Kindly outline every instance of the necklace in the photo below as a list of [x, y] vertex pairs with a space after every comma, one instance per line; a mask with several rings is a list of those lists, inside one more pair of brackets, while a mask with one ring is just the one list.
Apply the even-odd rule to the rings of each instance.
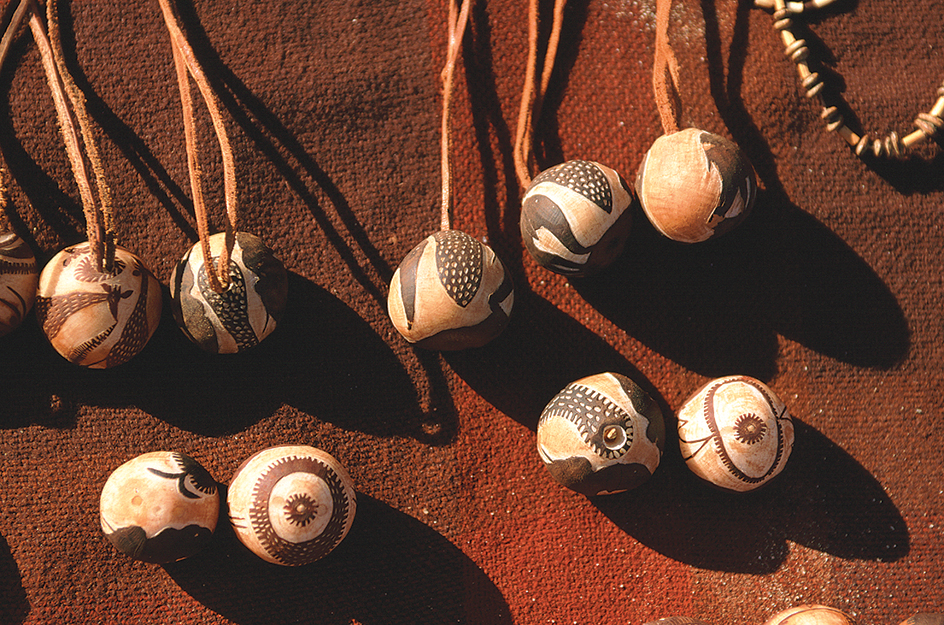
[[[184, 334], [202, 349], [212, 353], [237, 353], [257, 344], [275, 329], [284, 312], [287, 296], [287, 274], [283, 265], [258, 236], [237, 231], [238, 217], [234, 158], [217, 99], [167, 0], [160, 0], [161, 11], [170, 36], [182, 104], [190, 181], [199, 238], [172, 271], [170, 286], [174, 317]], [[226, 215], [225, 232], [210, 235], [207, 212], [203, 196], [193, 105], [188, 76], [193, 78], [209, 111], [222, 156]]]
[[521, 205], [520, 227], [523, 244], [537, 264], [556, 273], [574, 277], [583, 277], [595, 274], [613, 262], [623, 250], [632, 222], [631, 206], [636, 200], [633, 190], [618, 172], [591, 160], [570, 160], [545, 170], [533, 179], [530, 175], [534, 138], [534, 120], [540, 117], [541, 106], [548, 87], [559, 42], [566, 0], [555, 0], [552, 26], [539, 78], [537, 71], [539, 0], [531, 0], [529, 7], [529, 54], [519, 114], [514, 151], [515, 168], [519, 183], [524, 192]]
[[655, 99], [665, 135], [656, 140], [645, 156], [638, 170], [635, 186], [643, 209], [653, 226], [662, 234], [673, 240], [685, 243], [696, 243], [713, 239], [731, 230], [746, 218], [752, 209], [756, 195], [756, 180], [753, 168], [736, 144], [722, 136], [695, 128], [679, 129], [681, 103], [678, 65], [668, 37], [671, 0], [657, 0], [656, 31], [653, 73], [653, 86]]
[[[91, 122], [85, 107], [85, 98], [72, 79], [64, 62], [58, 25], [56, 0], [49, 0], [46, 9], [46, 24], [41, 20], [35, 0], [23, 0], [30, 13], [30, 27], [40, 52], [43, 65], [56, 108], [67, 152], [79, 190], [86, 220], [88, 242], [67, 247], [49, 260], [40, 275], [35, 307], [37, 318], [47, 339], [62, 356], [74, 363], [93, 368], [107, 368], [126, 362], [143, 348], [153, 334], [160, 320], [162, 300], [159, 282], [137, 256], [115, 244], [111, 195], [91, 128]], [[86, 158], [94, 175], [89, 176]]]
[[463, 0], [459, 12], [450, 0], [449, 23], [449, 44], [446, 63], [443, 73], [443, 105], [441, 139], [442, 196], [440, 230], [425, 239], [410, 251], [397, 268], [392, 279], [388, 296], [388, 313], [396, 329], [408, 341], [421, 347], [434, 350], [458, 350], [485, 345], [499, 335], [508, 323], [514, 301], [513, 286], [509, 272], [491, 248], [467, 234], [451, 228], [450, 215], [453, 200], [450, 155], [450, 133], [449, 116], [455, 67], [468, 21], [471, 0]]
[[879, 158], [902, 158], [911, 154], [911, 148], [924, 142], [929, 138], [936, 139], [944, 133], [944, 81], [937, 89], [938, 99], [929, 111], [919, 113], [914, 122], [915, 130], [902, 137], [896, 130], [881, 138], [869, 132], [857, 133], [848, 127], [840, 110], [848, 107], [841, 97], [830, 92], [819, 73], [811, 69], [810, 51], [805, 40], [795, 35], [796, 18], [803, 14], [832, 4], [833, 0], [808, 0], [804, 2], [786, 2], [782, 0], [755, 0], [755, 6], [773, 11], [774, 28], [779, 31], [785, 48], [785, 54], [796, 64], [798, 76], [807, 98], [816, 99], [822, 108], [820, 115], [829, 131], [834, 132], [847, 142], [858, 156], [865, 158], [870, 155]]

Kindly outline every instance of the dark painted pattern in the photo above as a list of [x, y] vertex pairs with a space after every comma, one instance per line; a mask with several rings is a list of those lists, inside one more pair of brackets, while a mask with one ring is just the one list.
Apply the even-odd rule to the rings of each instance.
[[452, 230], [436, 232], [436, 266], [440, 281], [449, 295], [458, 306], [465, 308], [473, 300], [481, 285], [484, 264], [482, 244], [463, 232]]
[[[606, 396], [594, 389], [583, 385], [571, 384], [560, 392], [547, 406], [541, 416], [541, 422], [551, 418], [562, 417], [575, 424], [582, 438], [598, 456], [616, 460], [626, 453], [632, 445], [634, 434], [632, 419], [626, 412]], [[604, 430], [611, 425], [621, 426], [626, 432], [625, 442], [616, 449], [609, 448], [604, 440]]]
[[[328, 465], [314, 458], [308, 457], [288, 456], [271, 463], [255, 482], [249, 512], [250, 525], [264, 550], [271, 556], [286, 565], [303, 565], [319, 559], [332, 551], [343, 538], [350, 507], [347, 495], [340, 478]], [[311, 540], [299, 543], [293, 543], [278, 536], [269, 518], [269, 496], [276, 483], [285, 476], [298, 472], [310, 473], [319, 477], [327, 484], [334, 504], [331, 518], [321, 534]]]
[[[223, 329], [232, 336], [236, 343], [239, 351], [254, 346], [259, 342], [250, 322], [248, 312], [247, 290], [242, 273], [234, 261], [229, 266], [230, 286], [222, 293], [218, 293], [211, 288], [207, 276], [205, 264], [201, 266], [197, 274], [198, 287], [202, 296], [222, 323]], [[213, 257], [214, 263], [219, 259]]]

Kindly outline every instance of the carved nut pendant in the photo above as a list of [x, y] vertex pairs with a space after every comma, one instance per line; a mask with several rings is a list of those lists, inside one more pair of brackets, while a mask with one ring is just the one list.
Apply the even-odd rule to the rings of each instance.
[[639, 168], [635, 186], [642, 207], [653, 226], [666, 237], [683, 243], [697, 243], [722, 235], [743, 221], [752, 209], [755, 200], [756, 186], [754, 170], [735, 143], [721, 136], [694, 128], [689, 128], [657, 139], [647, 153]]
[[284, 565], [303, 565], [316, 561], [331, 552], [348, 533], [356, 513], [356, 497], [352, 482], [346, 470], [329, 454], [313, 447], [296, 445], [269, 448], [257, 453], [244, 462], [236, 472], [229, 487], [228, 498], [230, 521], [240, 541], [254, 553], [268, 562]]
[[482, 346], [498, 336], [508, 323], [514, 302], [513, 285], [509, 272], [491, 249], [465, 233], [455, 230], [444, 230], [427, 237], [406, 256], [393, 276], [388, 297], [388, 313], [395, 327], [405, 339], [421, 347], [434, 350], [457, 350]]
[[[283, 265], [260, 238], [248, 233], [238, 232], [230, 260], [229, 287], [220, 294], [211, 288], [204, 261], [202, 244], [198, 242], [184, 256], [172, 272], [170, 284], [173, 315], [184, 334], [204, 350], [213, 353], [237, 353], [257, 344], [272, 333], [281, 319], [286, 305], [287, 295], [287, 273]], [[208, 238], [212, 257], [215, 262], [225, 248], [225, 233], [217, 233]]]
[[204, 547], [210, 540], [217, 524], [220, 502], [217, 484], [197, 461], [182, 453], [166, 451], [156, 451], [141, 455], [121, 465], [109, 476], [102, 490], [100, 502], [100, 522], [104, 533], [118, 550], [140, 561], [163, 564], [189, 557]]
[[588, 496], [622, 492], [636, 487], [648, 479], [659, 465], [665, 441], [665, 428], [662, 412], [650, 396], [628, 377], [614, 373], [603, 373], [584, 378], [569, 384], [546, 405], [537, 427], [537, 443], [538, 453], [554, 479], [571, 489]]
[[684, 402], [678, 413], [678, 429], [681, 453], [687, 465], [695, 474], [713, 484], [728, 490], [740, 492], [750, 491], [766, 483], [782, 471], [791, 453], [794, 442], [794, 425], [786, 407], [773, 391], [760, 381], [747, 376], [730, 376], [716, 379], [703, 386]]
[[855, 625], [852, 618], [839, 610], [834, 608], [814, 604], [812, 605], [802, 605], [782, 611], [767, 620], [765, 625]]
[[112, 272], [104, 273], [98, 271], [88, 242], [66, 248], [51, 259], [41, 272], [35, 306], [37, 319], [48, 340], [61, 355], [73, 363], [92, 368], [107, 368], [127, 362], [145, 346], [156, 329], [161, 317], [162, 299], [160, 284], [139, 258], [122, 248], [116, 248]]
[[0, 336], [5, 335], [18, 327], [35, 302], [39, 276], [38, 267], [33, 252], [27, 243], [13, 232], [8, 231], [0, 233]]
[[631, 206], [636, 199], [635, 193], [616, 171], [592, 161], [573, 160], [547, 169], [533, 179], [522, 200], [520, 227], [525, 247], [539, 265], [560, 274], [577, 277], [592, 275], [612, 263], [622, 251], [629, 233], [632, 220]]

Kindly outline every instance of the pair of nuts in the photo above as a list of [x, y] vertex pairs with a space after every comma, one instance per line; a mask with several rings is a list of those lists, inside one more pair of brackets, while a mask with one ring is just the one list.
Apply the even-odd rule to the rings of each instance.
[[[316, 561], [331, 552], [349, 532], [356, 510], [356, 496], [350, 477], [341, 464], [326, 452], [309, 446], [292, 445], [268, 448], [253, 455], [238, 468], [228, 488], [227, 505], [231, 524], [241, 542], [265, 561], [285, 565], [301, 565]], [[216, 482], [196, 460], [179, 452], [157, 451], [143, 454], [119, 466], [107, 480], [101, 493], [100, 518], [103, 531], [118, 550], [138, 560], [154, 563], [169, 563], [191, 556], [208, 544], [216, 528], [220, 506], [219, 489]]]

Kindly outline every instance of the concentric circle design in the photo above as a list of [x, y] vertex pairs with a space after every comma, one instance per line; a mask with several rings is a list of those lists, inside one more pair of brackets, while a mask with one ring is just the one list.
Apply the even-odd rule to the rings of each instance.
[[228, 495], [231, 522], [241, 541], [255, 553], [269, 562], [293, 566], [311, 563], [330, 553], [343, 539], [351, 527], [356, 507], [355, 494], [346, 471], [326, 452], [307, 446], [284, 446], [264, 450], [246, 461], [233, 478]]
[[730, 376], [710, 381], [684, 402], [678, 413], [678, 427], [681, 451], [688, 467], [698, 476], [725, 489], [741, 492], [752, 490], [766, 483], [782, 471], [793, 447], [794, 431], [792, 420], [783, 402], [762, 382], [747, 376]]

